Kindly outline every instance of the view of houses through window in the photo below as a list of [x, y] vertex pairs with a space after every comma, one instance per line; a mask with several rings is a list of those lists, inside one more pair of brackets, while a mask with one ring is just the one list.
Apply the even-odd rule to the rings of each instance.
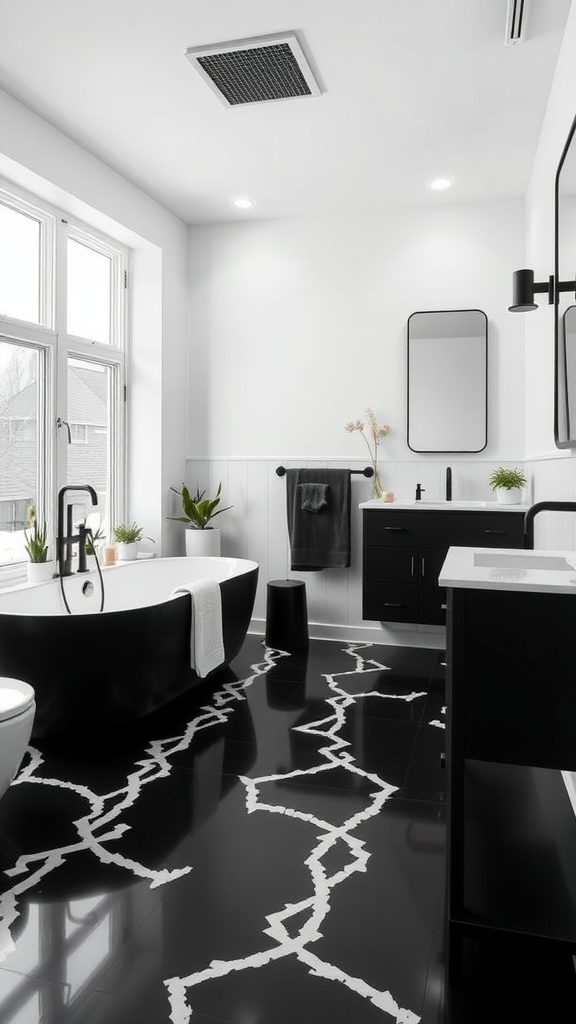
[[0, 572], [26, 560], [25, 534], [33, 508], [39, 521], [47, 524], [51, 558], [56, 554], [56, 497], [59, 487], [90, 484], [98, 493], [98, 507], [94, 511], [84, 492], [71, 492], [75, 525], [89, 516], [89, 525], [106, 533], [123, 516], [123, 500], [127, 330], [126, 269], [129, 254], [124, 247], [81, 224], [72, 224], [56, 210], [33, 204], [30, 199], [0, 186]]

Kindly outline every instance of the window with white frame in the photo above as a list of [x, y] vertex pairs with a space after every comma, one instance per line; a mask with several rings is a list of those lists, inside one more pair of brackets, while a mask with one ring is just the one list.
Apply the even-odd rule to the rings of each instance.
[[121, 518], [124, 505], [126, 394], [126, 361], [128, 345], [127, 277], [129, 250], [85, 224], [73, 223], [65, 213], [38, 202], [5, 183], [0, 183], [0, 575], [8, 573], [25, 560], [25, 527], [32, 506], [39, 520], [47, 523], [52, 558], [56, 550], [56, 496], [60, 487], [91, 484], [99, 495], [96, 517], [85, 492], [69, 492], [68, 501], [74, 503], [74, 525], [90, 514], [90, 525], [104, 528]]

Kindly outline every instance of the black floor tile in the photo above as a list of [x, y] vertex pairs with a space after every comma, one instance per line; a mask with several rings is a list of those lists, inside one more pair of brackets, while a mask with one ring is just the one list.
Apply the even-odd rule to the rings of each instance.
[[[232, 665], [147, 718], [126, 728], [33, 744], [17, 778], [0, 803], [0, 1024], [325, 1024], [417, 1024], [468, 1024], [548, 1018], [514, 1015], [519, 1001], [511, 992], [495, 1004], [498, 961], [486, 954], [476, 961], [477, 976], [464, 991], [446, 987], [444, 962], [445, 770], [441, 765], [446, 725], [444, 652], [318, 640], [292, 654], [267, 649], [261, 637], [250, 636]], [[549, 1004], [558, 1019], [570, 1020], [573, 976], [555, 960], [546, 966], [556, 987]]]

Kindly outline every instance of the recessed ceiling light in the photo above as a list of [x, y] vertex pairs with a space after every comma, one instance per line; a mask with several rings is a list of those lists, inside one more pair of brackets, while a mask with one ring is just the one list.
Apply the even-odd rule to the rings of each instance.
[[443, 190], [450, 187], [451, 183], [449, 179], [443, 178], [439, 178], [434, 180], [430, 183], [430, 187], [435, 190]]
[[248, 209], [254, 206], [254, 201], [247, 197], [238, 197], [233, 200], [233, 204], [236, 208], [241, 209]]

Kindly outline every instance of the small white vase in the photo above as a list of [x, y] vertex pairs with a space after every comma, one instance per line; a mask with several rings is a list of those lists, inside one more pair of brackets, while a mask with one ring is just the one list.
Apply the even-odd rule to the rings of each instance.
[[37, 583], [44, 582], [52, 578], [56, 570], [56, 564], [54, 560], [45, 562], [27, 562], [27, 578], [29, 583]]
[[209, 529], [186, 528], [185, 534], [186, 542], [186, 556], [215, 556], [220, 557], [221, 553], [221, 536], [220, 529], [215, 528]]
[[496, 493], [497, 501], [502, 504], [521, 504], [522, 490], [519, 488], [496, 488]]
[[138, 553], [138, 543], [125, 543], [117, 542], [117, 553], [119, 561], [129, 561], [137, 559]]

